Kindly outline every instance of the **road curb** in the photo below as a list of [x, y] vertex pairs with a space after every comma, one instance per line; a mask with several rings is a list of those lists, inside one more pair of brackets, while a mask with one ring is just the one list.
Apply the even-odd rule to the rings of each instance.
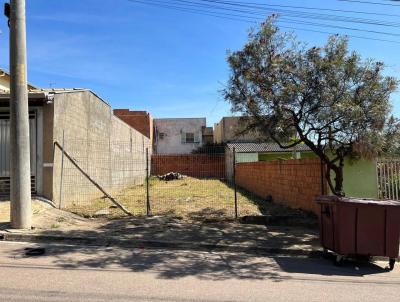
[[274, 255], [291, 256], [321, 257], [323, 251], [315, 249], [271, 247], [253, 245], [231, 244], [195, 242], [183, 241], [163, 241], [132, 239], [132, 240], [109, 237], [76, 237], [57, 235], [0, 232], [0, 241], [42, 243], [58, 243], [80, 245], [108, 247], [112, 246], [128, 248], [165, 248], [181, 250], [216, 251], [239, 252]]

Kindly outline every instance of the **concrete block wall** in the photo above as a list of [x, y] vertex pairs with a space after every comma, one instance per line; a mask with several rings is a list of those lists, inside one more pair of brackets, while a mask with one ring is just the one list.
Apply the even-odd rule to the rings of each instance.
[[116, 188], [123, 188], [132, 185], [144, 184], [146, 176], [146, 152], [148, 152], [149, 160], [150, 162], [152, 148], [150, 139], [131, 127], [127, 127], [127, 124], [115, 116], [112, 116], [111, 135], [111, 177], [112, 191]]
[[293, 208], [298, 208], [318, 214], [318, 208], [314, 201], [316, 197], [322, 194], [322, 189], [325, 183], [321, 176], [321, 165], [319, 159], [304, 159], [300, 160], [294, 160], [265, 162], [243, 163], [237, 164], [236, 171], [236, 181], [237, 185], [265, 199], [270, 194], [275, 202], [282, 203]]
[[54, 112], [54, 108], [53, 104], [49, 104], [43, 107], [43, 164], [44, 162], [42, 171], [43, 179], [42, 181], [43, 185], [43, 196], [49, 200], [53, 200], [54, 193], [53, 192], [53, 166], [52, 166], [54, 158], [53, 143], [53, 132]]
[[233, 181], [233, 170], [234, 158], [232, 150], [231, 150], [227, 147], [225, 147], [225, 177], [229, 182]]
[[[89, 116], [90, 104], [89, 100], [91, 96], [89, 92], [59, 94], [55, 95], [53, 107], [54, 108], [53, 127], [53, 141], [63, 145], [63, 131], [64, 133], [64, 147], [66, 151], [74, 157], [74, 158], [85, 171], [88, 171], [88, 138]], [[75, 201], [82, 197], [86, 197], [86, 195], [96, 194], [96, 190], [92, 189], [90, 182], [67, 160], [64, 160], [62, 193], [60, 190], [61, 180], [61, 166], [62, 159], [61, 152], [58, 148], [54, 148], [53, 179], [52, 185], [53, 197], [53, 201], [58, 205], [61, 199], [63, 200], [63, 206], [71, 200]]]
[[[65, 149], [91, 177], [109, 192], [114, 194], [119, 192], [128, 186], [136, 184], [143, 183], [146, 176], [145, 151], [147, 147], [151, 153], [151, 141], [139, 132], [128, 125], [114, 115], [110, 106], [90, 91], [82, 91], [70, 93], [60, 93], [55, 95], [54, 102], [54, 116], [53, 139], [62, 145], [63, 133]], [[101, 192], [83, 176], [81, 172], [76, 169], [69, 160], [65, 159], [64, 164], [62, 195], [63, 206], [74, 206], [74, 204], [88, 202], [92, 199], [103, 196]], [[57, 205], [60, 200], [61, 166], [62, 152], [56, 148], [54, 156], [53, 177], [53, 199]]]

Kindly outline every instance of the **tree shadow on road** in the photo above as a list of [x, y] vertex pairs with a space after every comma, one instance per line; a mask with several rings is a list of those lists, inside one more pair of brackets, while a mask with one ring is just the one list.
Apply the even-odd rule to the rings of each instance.
[[333, 264], [333, 259], [324, 259], [323, 257], [309, 258], [283, 258], [278, 257], [274, 258], [276, 262], [282, 270], [288, 273], [298, 273], [310, 275], [331, 276], [344, 276], [363, 277], [363, 276], [379, 274], [388, 272], [387, 268], [385, 268], [374, 263], [359, 259], [351, 259], [345, 260], [342, 266], [338, 267]]
[[[258, 251], [248, 251], [226, 252], [210, 247], [193, 246], [188, 252], [187, 248], [162, 248], [162, 244], [156, 248], [149, 248], [145, 241], [156, 241], [203, 242], [209, 244], [227, 244], [268, 246], [279, 249], [297, 247], [315, 247], [318, 241], [315, 231], [307, 229], [240, 225], [236, 223], [215, 223], [205, 224], [185, 223], [176, 220], [163, 217], [152, 218], [129, 218], [109, 221], [97, 229], [87, 230], [75, 230], [67, 231], [55, 230], [41, 231], [40, 235], [58, 235], [69, 238], [82, 238], [82, 244], [69, 246], [65, 245], [46, 245], [47, 253], [44, 257], [53, 264], [59, 267], [67, 269], [126, 269], [136, 272], [149, 272], [157, 274], [160, 278], [175, 279], [192, 276], [202, 279], [216, 280], [235, 279], [270, 279], [278, 282], [293, 278], [287, 273], [295, 273], [317, 276], [360, 276], [383, 273], [385, 269], [373, 264], [362, 264], [356, 269], [351, 265], [341, 268], [334, 267], [331, 262], [320, 258], [269, 256]], [[108, 242], [117, 246], [94, 247], [85, 243], [85, 238], [115, 238], [119, 241]], [[22, 254], [24, 250], [16, 250], [13, 256]]]

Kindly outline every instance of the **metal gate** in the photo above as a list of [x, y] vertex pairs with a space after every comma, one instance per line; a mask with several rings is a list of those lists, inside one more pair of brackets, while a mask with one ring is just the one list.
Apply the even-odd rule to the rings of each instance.
[[379, 198], [384, 199], [400, 200], [400, 158], [395, 159], [386, 159], [378, 160], [377, 165], [377, 173], [379, 193]]
[[[9, 112], [0, 112], [0, 195], [10, 195], [10, 117]], [[30, 144], [31, 166], [31, 185], [32, 193], [36, 193], [36, 170], [37, 136], [37, 123], [36, 114], [33, 110], [29, 113], [30, 133]]]

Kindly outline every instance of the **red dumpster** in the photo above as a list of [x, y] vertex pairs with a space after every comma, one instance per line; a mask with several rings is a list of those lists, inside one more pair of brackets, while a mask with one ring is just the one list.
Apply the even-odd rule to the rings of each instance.
[[382, 201], [367, 199], [345, 198], [334, 196], [320, 196], [315, 200], [320, 206], [320, 239], [325, 253], [329, 250], [337, 254], [335, 261], [336, 264], [341, 264], [343, 257], [360, 256], [380, 256], [389, 258], [389, 267], [392, 270], [399, 255], [400, 219], [400, 202], [388, 200]]

